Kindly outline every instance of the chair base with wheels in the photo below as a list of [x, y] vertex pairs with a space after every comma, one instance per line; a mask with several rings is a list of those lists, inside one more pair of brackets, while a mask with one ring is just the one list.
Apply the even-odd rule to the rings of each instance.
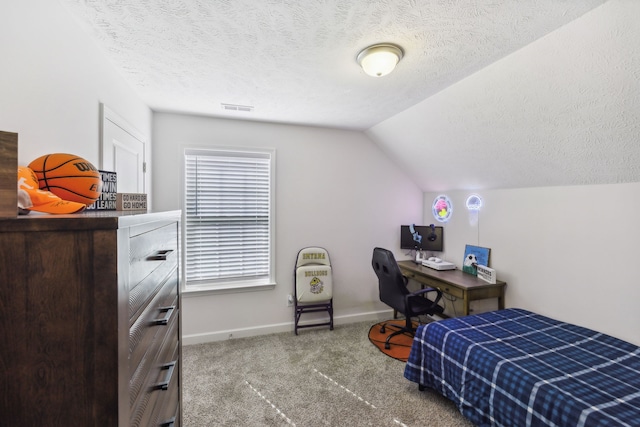
[[[380, 333], [383, 334], [386, 332], [386, 328], [393, 328], [395, 331], [388, 335], [385, 341], [385, 349], [390, 349], [390, 340], [395, 336], [406, 333], [411, 335], [415, 335], [415, 329], [411, 317], [405, 316], [405, 325], [401, 326], [396, 323], [390, 323], [391, 321], [383, 323], [380, 328]], [[426, 309], [425, 314], [442, 314], [444, 310], [441, 306], [437, 305], [436, 308], [432, 306], [433, 302], [426, 298], [422, 297], [422, 299], [411, 300], [408, 304], [415, 304], [412, 308], [416, 312], [421, 312]], [[416, 296], [435, 291], [431, 288], [425, 288], [424, 290], [411, 293], [410, 296]], [[394, 319], [397, 317], [395, 312], [394, 314]], [[422, 306], [418, 308], [416, 305]], [[405, 280], [406, 285], [406, 277]]]
[[[334, 327], [333, 322], [332, 271], [328, 252], [324, 248], [316, 247], [308, 247], [300, 250], [297, 256], [294, 272], [294, 300], [295, 310], [294, 333], [298, 336], [298, 329], [323, 326], [328, 326], [332, 331]], [[329, 315], [326, 321], [299, 324], [303, 313], [325, 312]]]

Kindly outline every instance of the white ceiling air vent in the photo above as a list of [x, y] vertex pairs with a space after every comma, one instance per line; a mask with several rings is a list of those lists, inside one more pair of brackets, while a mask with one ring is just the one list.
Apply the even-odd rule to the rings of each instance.
[[252, 112], [254, 110], [253, 106], [240, 105], [234, 104], [229, 104], [221, 103], [222, 109], [226, 111]]

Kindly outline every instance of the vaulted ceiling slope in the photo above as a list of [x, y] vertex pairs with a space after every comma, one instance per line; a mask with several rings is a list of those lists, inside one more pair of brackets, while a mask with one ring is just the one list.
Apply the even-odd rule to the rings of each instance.
[[[366, 133], [403, 167], [425, 191], [433, 191], [610, 184], [640, 182], [640, 15], [640, 2], [633, 0], [611, 0], [548, 35], [473, 74], [397, 115], [370, 128]], [[612, 202], [594, 200], [595, 205]]]
[[[606, 1], [601, 0], [294, 0], [59, 0], [103, 49], [112, 62], [153, 110], [361, 130], [365, 130], [424, 100], [569, 23]], [[379, 78], [368, 77], [354, 60], [361, 49], [378, 42], [391, 42], [402, 46], [406, 54], [393, 74]], [[250, 106], [252, 111], [231, 111], [223, 109], [222, 104]]]

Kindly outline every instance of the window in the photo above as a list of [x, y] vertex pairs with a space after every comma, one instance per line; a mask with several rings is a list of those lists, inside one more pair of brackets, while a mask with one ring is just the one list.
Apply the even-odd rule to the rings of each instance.
[[186, 149], [185, 154], [185, 263], [186, 291], [239, 288], [273, 285], [274, 265], [274, 226], [273, 167], [275, 160], [275, 150], [262, 151], [198, 150]]

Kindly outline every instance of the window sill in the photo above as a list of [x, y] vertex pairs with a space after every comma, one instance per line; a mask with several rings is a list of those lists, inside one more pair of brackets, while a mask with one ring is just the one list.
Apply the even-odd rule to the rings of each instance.
[[202, 287], [195, 286], [183, 287], [182, 292], [182, 296], [187, 298], [211, 295], [225, 294], [238, 293], [251, 292], [271, 290], [275, 288], [276, 284], [274, 283], [254, 283], [247, 282], [243, 283], [231, 283], [231, 284]]

